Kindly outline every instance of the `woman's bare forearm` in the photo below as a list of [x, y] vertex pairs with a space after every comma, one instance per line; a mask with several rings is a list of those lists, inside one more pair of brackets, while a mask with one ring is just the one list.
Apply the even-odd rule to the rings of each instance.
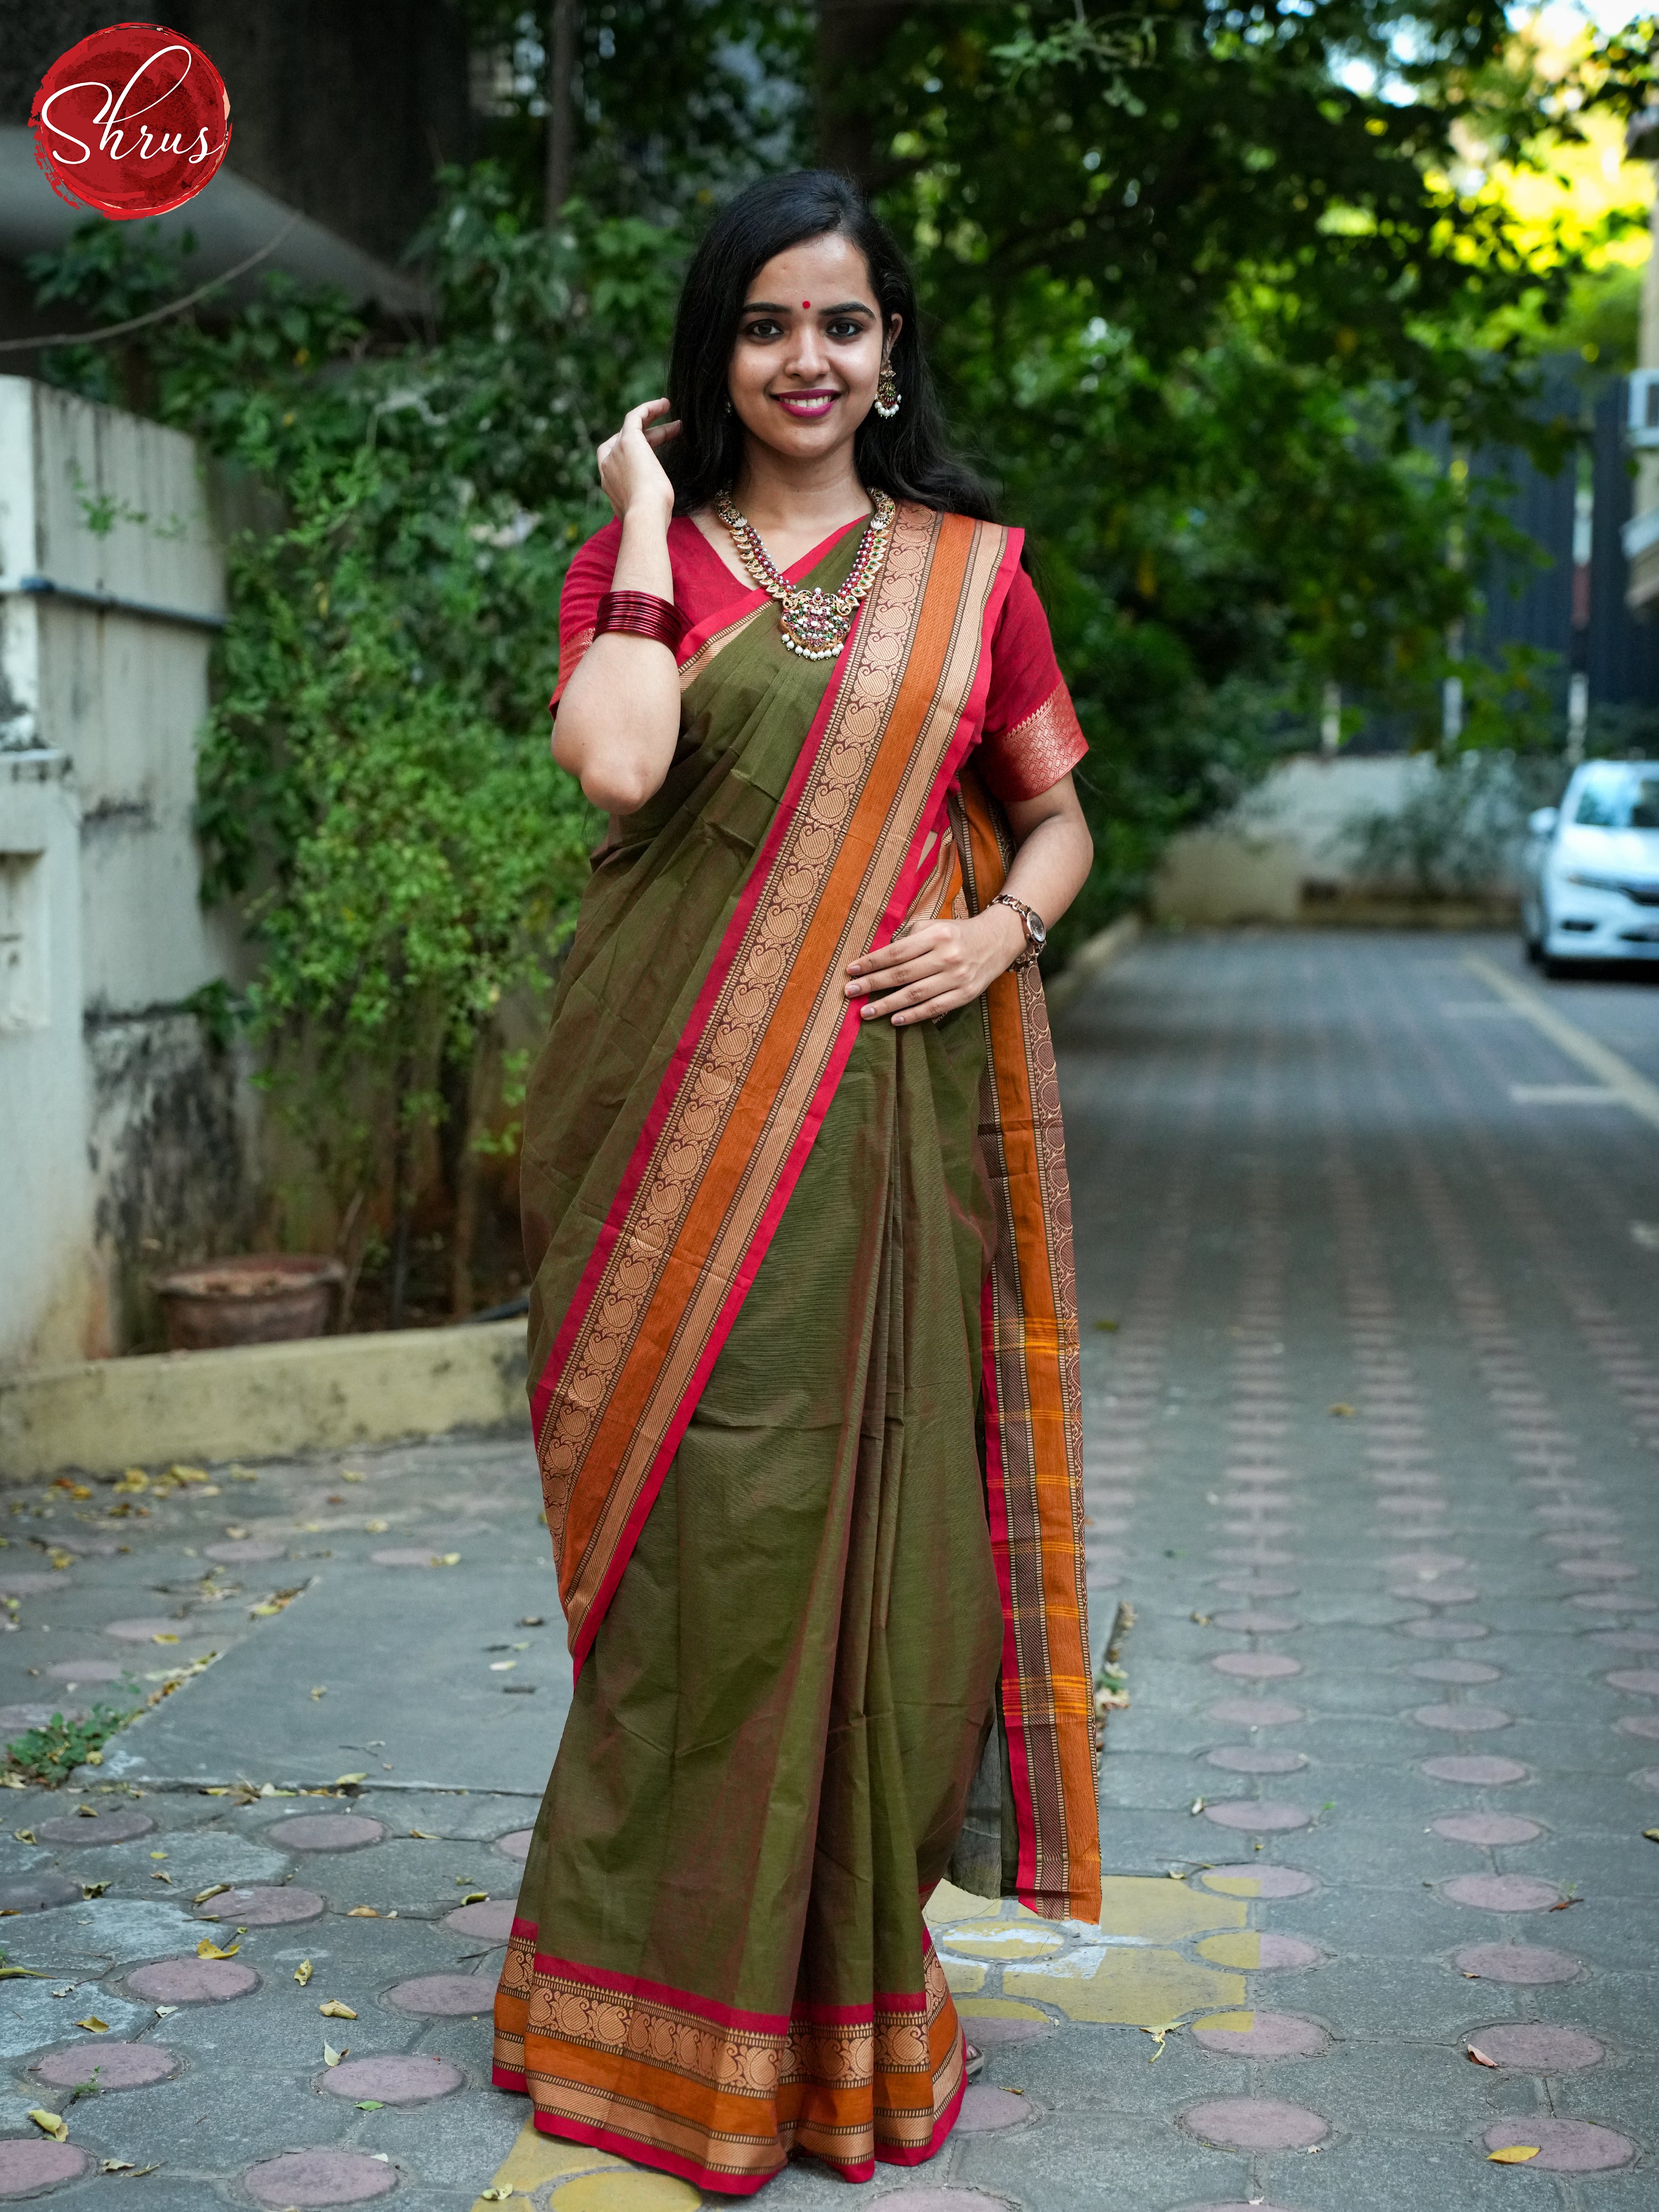
[[[587, 648], [561, 697], [553, 737], [553, 757], [578, 777], [589, 800], [611, 812], [630, 813], [660, 788], [671, 764], [678, 732], [680, 694], [674, 654], [659, 641], [613, 631], [595, 639]], [[643, 592], [672, 599], [672, 580], [666, 541], [667, 515], [659, 501], [631, 506], [623, 517], [622, 537], [611, 589]]]
[[1011, 823], [1018, 844], [1003, 889], [1036, 910], [1050, 927], [1069, 908], [1087, 880], [1093, 858], [1092, 838], [1073, 795], [1069, 805], [1043, 815], [1026, 827], [1018, 820], [1019, 807], [1010, 808]]

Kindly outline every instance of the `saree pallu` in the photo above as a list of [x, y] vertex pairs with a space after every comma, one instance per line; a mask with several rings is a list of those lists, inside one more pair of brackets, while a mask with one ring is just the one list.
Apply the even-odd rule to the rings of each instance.
[[[979, 908], [1001, 882], [1009, 840], [964, 757], [979, 728], [993, 620], [1018, 550], [1013, 532], [901, 508], [885, 570], [834, 667], [787, 653], [771, 603], [749, 592], [682, 645], [682, 737], [663, 789], [614, 830], [596, 866], [527, 1104], [523, 1175], [532, 1298], [532, 1409], [578, 1682], [534, 1837], [496, 2004], [496, 2083], [532, 2095], [538, 2126], [737, 2195], [756, 2191], [799, 2148], [855, 2179], [930, 2156], [951, 2129], [963, 2092], [963, 2037], [921, 1908], [947, 1867], [987, 1742], [1000, 1743], [1011, 1802], [1006, 1885], [1042, 1913], [1097, 1917], [1098, 1866], [1081, 1562], [1076, 1326], [1057, 1097], [1034, 970], [933, 1025], [864, 1024], [842, 992], [847, 961], [911, 920]], [[854, 532], [811, 574], [831, 592], [851, 566]]]

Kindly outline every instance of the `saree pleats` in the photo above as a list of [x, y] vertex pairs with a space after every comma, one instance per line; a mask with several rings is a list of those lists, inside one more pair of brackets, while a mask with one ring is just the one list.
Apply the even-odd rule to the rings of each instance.
[[991, 1226], [977, 1138], [983, 1030], [971, 1010], [930, 1030], [861, 1035], [757, 1279], [708, 1381], [585, 1666], [532, 1846], [497, 2014], [497, 2081], [530, 2092], [541, 2125], [735, 2193], [758, 2187], [796, 2147], [817, 2152], [852, 2178], [929, 2155], [952, 2120], [962, 2087], [961, 2033], [920, 1910], [950, 1857], [969, 1781], [991, 1723], [1003, 1627], [975, 1442], [981, 1304]]

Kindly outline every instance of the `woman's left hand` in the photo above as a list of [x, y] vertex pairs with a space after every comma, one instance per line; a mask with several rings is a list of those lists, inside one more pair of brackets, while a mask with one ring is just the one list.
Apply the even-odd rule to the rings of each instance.
[[862, 1020], [890, 1016], [896, 1026], [935, 1019], [977, 999], [1022, 951], [1027, 940], [1021, 918], [1008, 907], [993, 905], [981, 914], [963, 921], [939, 920], [918, 926], [882, 949], [867, 953], [849, 964], [847, 996], [867, 1000], [860, 1009]]

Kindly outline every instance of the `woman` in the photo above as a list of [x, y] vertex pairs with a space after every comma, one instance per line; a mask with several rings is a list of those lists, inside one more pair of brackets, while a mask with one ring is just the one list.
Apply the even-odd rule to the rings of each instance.
[[1098, 1864], [1081, 1554], [1076, 1330], [1064, 1155], [1035, 951], [1085, 878], [1091, 848], [1068, 772], [1085, 748], [1013, 532], [993, 524], [979, 486], [947, 457], [925, 375], [910, 283], [891, 242], [844, 179], [807, 173], [757, 184], [720, 216], [694, 260], [679, 308], [666, 400], [635, 408], [599, 458], [617, 519], [576, 555], [563, 591], [555, 754], [610, 816], [527, 1106], [523, 1167], [536, 1440], [578, 1680], [531, 1850], [496, 2008], [496, 2082], [532, 2095], [538, 2126], [737, 2195], [754, 2192], [799, 2148], [856, 2179], [933, 2155], [956, 2119], [968, 2054], [921, 1907], [949, 1865], [982, 1759], [990, 1825], [956, 1872], [1053, 1917], [1098, 1917]]

